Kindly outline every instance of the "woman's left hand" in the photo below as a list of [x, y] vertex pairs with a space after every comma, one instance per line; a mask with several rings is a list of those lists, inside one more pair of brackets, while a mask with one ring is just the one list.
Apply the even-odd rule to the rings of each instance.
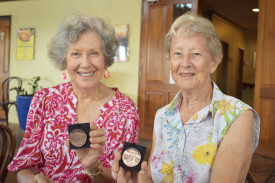
[[[83, 166], [93, 172], [93, 169], [96, 173], [97, 165], [97, 161], [99, 158], [104, 152], [104, 146], [106, 142], [106, 140], [105, 133], [106, 133], [104, 128], [98, 129], [92, 122], [90, 125], [90, 130], [91, 128], [89, 135], [90, 135], [90, 139], [89, 139], [91, 143], [90, 148], [76, 149], [74, 150], [76, 153]], [[68, 142], [67, 145], [68, 147]]]

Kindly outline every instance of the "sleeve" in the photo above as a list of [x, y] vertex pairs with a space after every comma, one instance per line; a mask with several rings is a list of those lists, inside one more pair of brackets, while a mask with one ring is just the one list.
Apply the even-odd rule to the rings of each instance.
[[104, 149], [104, 153], [100, 158], [101, 162], [104, 167], [111, 168], [112, 161], [115, 157], [115, 154], [122, 149], [124, 141], [130, 142], [133, 143], [138, 143], [139, 135], [139, 113], [138, 109], [135, 105], [134, 102], [129, 99], [129, 100], [125, 101], [121, 103], [120, 102], [118, 106], [112, 108], [112, 111], [109, 112], [110, 117], [108, 117], [108, 123], [105, 123], [106, 136], [107, 138], [106, 143]]
[[260, 119], [258, 114], [255, 110], [251, 108], [252, 112], [253, 110], [254, 118], [254, 124], [253, 133], [252, 140], [253, 148], [253, 152], [255, 151], [257, 147], [259, 142], [260, 130]]
[[[260, 128], [260, 119], [258, 114], [253, 108], [239, 100], [238, 99], [230, 98], [230, 100], [227, 100], [227, 104], [224, 108], [224, 111], [227, 111], [220, 117], [224, 117], [224, 126], [226, 126], [222, 129], [221, 134], [220, 142], [221, 142], [228, 129], [231, 124], [235, 122], [235, 121], [241, 114], [247, 110], [251, 110], [253, 111], [254, 119], [254, 125], [252, 138], [253, 152], [254, 152], [257, 147], [259, 142]], [[230, 104], [231, 102], [232, 104], [232, 105]]]
[[27, 117], [26, 128], [24, 136], [20, 146], [16, 154], [11, 162], [8, 166], [8, 170], [11, 171], [16, 171], [27, 168], [32, 168], [39, 169], [43, 164], [44, 163], [43, 158], [41, 155], [40, 146], [42, 139], [43, 132], [44, 126], [43, 124], [44, 108], [45, 97], [43, 97], [44, 93], [43, 91], [37, 91], [33, 97]]

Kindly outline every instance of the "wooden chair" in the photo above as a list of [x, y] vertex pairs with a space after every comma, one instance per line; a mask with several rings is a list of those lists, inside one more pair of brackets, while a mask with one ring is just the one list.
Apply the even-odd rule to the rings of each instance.
[[244, 182], [251, 183], [256, 183], [254, 178], [251, 172], [249, 171], [246, 177], [246, 181]]
[[[14, 105], [17, 106], [16, 103], [16, 101], [11, 101], [10, 98], [10, 91], [16, 91], [17, 95], [20, 90], [21, 90], [22, 82], [21, 78], [17, 77], [9, 77], [3, 81], [2, 86], [2, 101], [0, 101], [0, 105], [1, 105], [5, 113], [5, 117], [4, 119], [6, 122], [8, 127], [8, 114], [10, 107]], [[12, 82], [13, 86], [13, 89], [10, 89], [10, 85]]]
[[7, 167], [14, 155], [16, 147], [16, 139], [15, 135], [12, 130], [8, 127], [0, 124], [0, 154], [0, 183], [4, 183], [8, 172]]

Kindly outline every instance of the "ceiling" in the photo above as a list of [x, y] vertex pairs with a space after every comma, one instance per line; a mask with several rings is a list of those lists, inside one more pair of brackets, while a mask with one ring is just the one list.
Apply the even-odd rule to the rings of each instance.
[[259, 0], [199, 0], [199, 6], [202, 6], [208, 10], [212, 10], [225, 17], [241, 27], [245, 29], [252, 30], [250, 29], [256, 30], [257, 28], [258, 17], [258, 13], [251, 12], [253, 8], [259, 8]]
[[[259, 0], [199, 0], [199, 6], [203, 6], [206, 10], [213, 11], [222, 16], [225, 17], [230, 20], [234, 23], [245, 29], [251, 30], [252, 28], [253, 30], [257, 29], [257, 20], [258, 14], [253, 12], [252, 11], [253, 8], [258, 8], [258, 4]], [[14, 0], [0, 0], [0, 2], [9, 1], [16, 1]]]

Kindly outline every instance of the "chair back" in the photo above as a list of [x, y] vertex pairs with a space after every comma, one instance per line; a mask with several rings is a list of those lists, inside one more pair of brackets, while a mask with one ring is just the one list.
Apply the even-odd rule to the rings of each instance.
[[[14, 105], [17, 107], [16, 102], [16, 100], [12, 101], [10, 99], [10, 92], [12, 91], [16, 91], [17, 95], [18, 95], [21, 90], [22, 82], [21, 78], [17, 77], [8, 77], [8, 78], [4, 80], [1, 86], [2, 86], [1, 95], [2, 93], [2, 101], [0, 101], [0, 104], [3, 109], [5, 114], [5, 118], [3, 118], [6, 122], [8, 127], [8, 122], [9, 122], [8, 118], [8, 114], [10, 107]], [[10, 85], [12, 85], [12, 88], [10, 88]]]
[[16, 147], [16, 140], [15, 135], [12, 130], [8, 127], [0, 124], [0, 164], [0, 182], [4, 183], [8, 172], [7, 167], [8, 165], [11, 161], [14, 155]]
[[246, 182], [249, 183], [256, 183], [254, 178], [251, 172], [249, 171], [246, 177]]
[[[6, 103], [10, 102], [10, 90], [14, 90], [18, 93], [21, 89], [22, 85], [22, 81], [21, 78], [14, 76], [13, 77], [9, 77], [4, 80], [2, 84], [2, 102], [6, 102]], [[15, 85], [15, 86], [11, 89], [10, 88], [11, 83]]]

